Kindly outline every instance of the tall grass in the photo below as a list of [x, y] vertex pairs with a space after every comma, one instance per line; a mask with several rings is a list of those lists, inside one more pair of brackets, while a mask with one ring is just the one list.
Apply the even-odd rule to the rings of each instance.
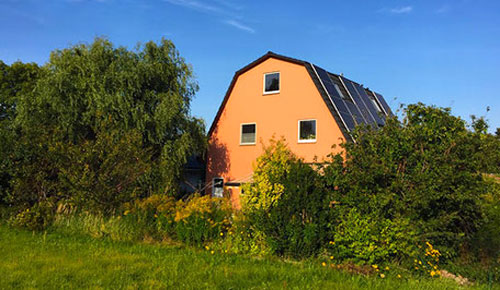
[[148, 232], [147, 228], [126, 217], [120, 216], [112, 216], [108, 217], [101, 215], [97, 215], [85, 213], [77, 213], [79, 214], [61, 215], [57, 215], [51, 229], [67, 235], [88, 235], [94, 238], [99, 238], [108, 237], [116, 241], [138, 241], [144, 239]]
[[96, 239], [79, 235], [64, 234], [55, 232], [37, 233], [0, 226], [0, 289], [27, 288], [49, 289], [72, 288], [108, 288], [119, 289], [123, 288], [176, 289], [249, 289], [272, 289], [281, 288], [304, 289], [455, 289], [459, 288], [455, 282], [443, 279], [385, 278], [349, 274], [312, 262], [290, 263], [275, 259], [256, 259], [188, 248], [114, 241], [109, 238]]

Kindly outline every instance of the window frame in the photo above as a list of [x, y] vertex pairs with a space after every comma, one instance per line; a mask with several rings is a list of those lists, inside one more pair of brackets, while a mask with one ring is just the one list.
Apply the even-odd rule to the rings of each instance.
[[337, 92], [341, 98], [342, 100], [347, 101], [352, 103], [353, 101], [351, 97], [349, 96], [345, 96], [342, 91], [340, 87], [337, 83], [333, 83], [335, 88]]
[[[214, 177], [212, 180], [212, 193], [211, 195], [212, 197], [223, 198], [224, 194], [224, 178], [220, 177]], [[215, 184], [216, 186], [215, 181], [217, 179], [223, 180], [222, 181], [222, 194], [221, 196], [215, 195]]]
[[[318, 134], [317, 125], [318, 122], [317, 119], [300, 119], [302, 120], [298, 120], [298, 143], [316, 143], [318, 138]], [[306, 121], [315, 121], [315, 138], [313, 139], [301, 139], [300, 136], [300, 123]]]
[[[280, 93], [281, 87], [281, 75], [280, 71], [276, 71], [272, 72], [264, 73], [263, 78], [263, 95], [278, 94]], [[266, 92], [266, 76], [272, 74], [278, 74], [278, 80], [279, 78], [278, 86], [279, 86], [278, 90], [270, 91]]]
[[377, 99], [374, 96], [368, 95], [369, 98], [376, 110], [378, 115], [382, 114], [383, 116], [384, 112], [382, 108], [379, 104]]
[[[248, 123], [241, 123], [240, 126], [239, 142], [240, 146], [249, 146], [256, 145], [257, 137], [257, 126], [256, 122], [252, 122]], [[245, 125], [254, 125], [255, 127], [255, 139], [253, 143], [244, 143], [242, 142], [243, 126]]]

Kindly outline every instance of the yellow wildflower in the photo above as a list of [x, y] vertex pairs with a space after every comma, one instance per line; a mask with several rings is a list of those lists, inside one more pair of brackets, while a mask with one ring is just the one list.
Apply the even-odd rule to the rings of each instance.
[[378, 265], [375, 264], [371, 266], [374, 268], [375, 269], [379, 268], [378, 267]]
[[401, 275], [399, 274], [398, 273], [397, 278], [401, 278]]
[[381, 273], [383, 274], [380, 274], [381, 279], [382, 278], [385, 278], [385, 274]]
[[431, 271], [430, 273], [431, 277], [433, 277], [437, 274], [436, 273], [435, 271]]
[[333, 260], [335, 258], [332, 256], [330, 256], [330, 260]]
[[327, 265], [326, 264], [325, 262], [322, 262], [322, 265], [323, 267]]
[[220, 236], [223, 236], [224, 235], [222, 231], [220, 234]]
[[389, 269], [388, 265], [387, 267], [386, 265], [385, 270], [388, 271]]
[[214, 254], [214, 250], [212, 250], [211, 252], [212, 256]]

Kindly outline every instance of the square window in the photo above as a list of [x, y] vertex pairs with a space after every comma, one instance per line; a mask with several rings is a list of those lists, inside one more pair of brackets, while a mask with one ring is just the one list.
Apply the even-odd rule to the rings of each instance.
[[303, 120], [299, 121], [299, 142], [305, 143], [310, 142], [315, 142], [316, 140], [316, 120]]
[[264, 94], [266, 94], [279, 93], [280, 89], [280, 75], [279, 71], [274, 73], [268, 73], [264, 75]]
[[251, 145], [256, 144], [256, 125], [257, 124], [254, 123], [250, 124], [242, 124], [241, 127], [241, 133], [240, 144], [245, 145]]
[[213, 181], [213, 185], [212, 196], [215, 197], [223, 197], [223, 193], [224, 179], [222, 178], [214, 178]]

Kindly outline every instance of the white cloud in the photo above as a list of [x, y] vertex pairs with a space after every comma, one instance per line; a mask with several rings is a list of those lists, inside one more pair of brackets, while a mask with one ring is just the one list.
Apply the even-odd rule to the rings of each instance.
[[244, 8], [236, 4], [230, 0], [214, 0], [210, 1], [202, 2], [195, 0], [163, 0], [170, 4], [180, 6], [200, 12], [212, 15], [224, 19], [230, 19], [228, 20], [221, 20], [221, 22], [225, 24], [246, 32], [251, 33], [257, 32], [252, 28], [234, 19], [242, 19], [239, 12]]
[[409, 13], [413, 11], [413, 7], [411, 6], [403, 6], [405, 7], [401, 7], [393, 8], [389, 10], [391, 13], [398, 14], [402, 14]]
[[239, 22], [234, 20], [226, 20], [228, 21], [224, 21], [224, 23], [234, 27], [241, 30], [251, 33], [255, 33], [256, 32], [254, 29]]
[[164, 0], [164, 1], [174, 5], [182, 6], [188, 8], [200, 11], [207, 12], [222, 12], [222, 10], [218, 7], [204, 3], [193, 0]]

